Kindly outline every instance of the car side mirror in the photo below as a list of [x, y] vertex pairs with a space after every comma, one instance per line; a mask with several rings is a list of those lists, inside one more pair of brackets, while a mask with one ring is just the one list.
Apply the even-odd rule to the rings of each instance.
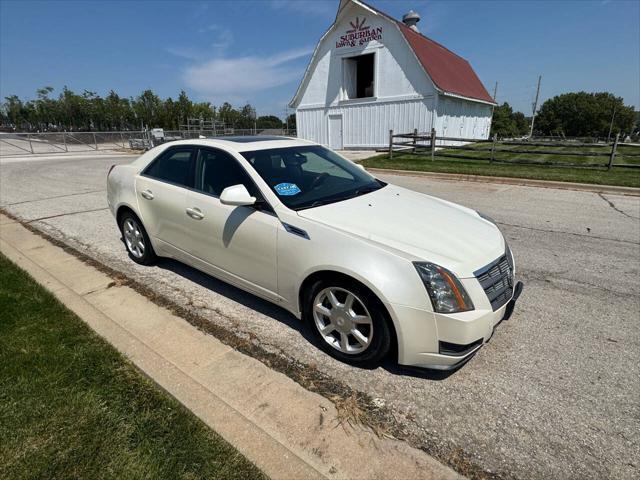
[[360, 163], [356, 163], [356, 166], [360, 168], [362, 170], [366, 171], [365, 167], [361, 164]]
[[224, 189], [220, 196], [220, 200], [222, 204], [236, 206], [247, 206], [255, 204], [256, 198], [251, 196], [245, 186], [241, 184], [230, 186]]

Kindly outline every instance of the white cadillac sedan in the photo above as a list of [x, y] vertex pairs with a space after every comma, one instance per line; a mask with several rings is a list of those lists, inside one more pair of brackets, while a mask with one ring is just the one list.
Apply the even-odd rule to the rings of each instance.
[[375, 366], [390, 352], [396, 353], [399, 364], [449, 370], [464, 362], [489, 340], [497, 324], [510, 316], [523, 283], [514, 284], [514, 260], [502, 234], [492, 220], [468, 208], [380, 181], [355, 164], [317, 144], [287, 137], [252, 137], [229, 137], [171, 142], [152, 149], [130, 164], [112, 167], [108, 175], [108, 202], [132, 261], [148, 266], [161, 256], [174, 258], [281, 306], [311, 325], [319, 346], [335, 358], [358, 366]]

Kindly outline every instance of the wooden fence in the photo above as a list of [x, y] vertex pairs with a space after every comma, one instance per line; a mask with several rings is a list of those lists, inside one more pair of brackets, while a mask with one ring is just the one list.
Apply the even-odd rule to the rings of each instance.
[[[604, 167], [609, 170], [614, 167], [633, 168], [640, 168], [640, 145], [619, 143], [619, 135], [610, 143], [593, 143], [569, 141], [504, 140], [499, 142], [496, 137], [489, 139], [472, 139], [452, 137], [437, 136], [434, 128], [430, 133], [424, 134], [416, 130], [412, 133], [395, 133], [390, 129], [388, 151], [389, 159], [393, 159], [394, 153], [411, 154], [430, 157], [432, 161], [437, 157], [444, 157], [480, 161], [486, 161], [493, 163], [582, 168], [600, 168]], [[590, 162], [574, 163], [524, 158], [513, 159], [497, 158], [499, 152], [521, 155], [522, 154], [535, 156], [545, 155], [578, 157], [607, 158], [602, 162]], [[571, 147], [575, 149], [571, 151], [561, 150], [534, 150], [525, 147]], [[633, 157], [638, 163], [615, 163], [616, 157]], [[465, 155], [463, 151], [486, 152], [488, 156], [482, 157]], [[626, 150], [637, 148], [639, 152], [620, 154], [619, 146], [624, 146]], [[606, 151], [583, 151], [595, 147], [611, 147]], [[490, 144], [490, 148], [478, 148], [479, 144]], [[447, 145], [443, 142], [454, 142], [457, 144]]]

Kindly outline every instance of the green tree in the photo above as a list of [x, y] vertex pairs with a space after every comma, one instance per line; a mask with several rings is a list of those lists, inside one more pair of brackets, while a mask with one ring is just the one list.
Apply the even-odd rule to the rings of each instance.
[[591, 136], [596, 137], [607, 137], [613, 116], [612, 134], [632, 132], [635, 118], [635, 109], [631, 106], [625, 106], [623, 99], [607, 92], [592, 93], [582, 92], [576, 92], [559, 95], [544, 102], [536, 118], [535, 131], [548, 135], [562, 134], [571, 137]]
[[295, 113], [293, 113], [288, 115], [286, 119], [285, 124], [289, 130], [296, 130], [296, 117]]
[[176, 109], [176, 114], [181, 125], [187, 125], [187, 119], [193, 116], [193, 106], [191, 101], [184, 90], [182, 90], [179, 95], [177, 102]]
[[60, 123], [63, 129], [72, 131], [86, 129], [88, 114], [85, 100], [82, 96], [78, 95], [72, 91], [66, 86], [64, 86], [58, 100], [58, 105], [60, 113]]
[[513, 117], [515, 122], [517, 134], [521, 136], [529, 133], [530, 127], [530, 123], [531, 119], [526, 117], [525, 117], [524, 113], [520, 112], [514, 112]]
[[142, 122], [147, 128], [155, 128], [162, 125], [162, 102], [158, 96], [151, 90], [145, 90], [140, 96], [135, 99], [133, 106], [138, 122]]
[[55, 127], [57, 123], [57, 102], [49, 98], [49, 95], [54, 91], [53, 87], [48, 86], [36, 90], [37, 98], [33, 103], [34, 110], [34, 119], [37, 124], [37, 129], [45, 131], [52, 127]]
[[104, 122], [104, 107], [102, 99], [98, 96], [96, 92], [85, 90], [82, 95], [83, 103], [83, 110], [85, 121], [84, 129], [89, 130], [103, 130], [102, 125]]
[[233, 108], [231, 104], [225, 101], [218, 109], [218, 116], [219, 120], [225, 124], [230, 127], [234, 127], [239, 118], [239, 112]]
[[151, 128], [179, 129], [186, 125], [188, 117], [223, 122], [229, 127], [240, 129], [252, 129], [256, 121], [261, 128], [282, 128], [282, 122], [276, 116], [265, 116], [255, 119], [255, 109], [248, 103], [238, 110], [226, 101], [218, 109], [209, 102], [193, 102], [183, 90], [175, 101], [170, 97], [163, 100], [149, 88], [134, 98], [122, 98], [112, 89], [104, 98], [92, 91], [84, 90], [82, 94], [78, 94], [65, 86], [56, 98], [52, 96], [53, 88], [48, 86], [36, 90], [36, 100], [26, 101], [15, 95], [7, 96], [0, 107], [0, 121], [3, 126], [25, 131], [39, 130], [96, 131], [123, 130], [138, 130], [144, 126]]
[[215, 119], [215, 108], [211, 106], [210, 102], [202, 102], [200, 103], [194, 103], [192, 106], [193, 116], [197, 118], [201, 118], [204, 120]]
[[524, 115], [522, 112], [514, 112], [511, 106], [506, 102], [494, 108], [491, 130], [491, 136], [496, 135], [501, 138], [508, 137], [515, 137], [525, 135], [528, 131], [528, 124]]
[[17, 129], [21, 129], [26, 120], [25, 115], [26, 114], [24, 105], [17, 95], [12, 95], [8, 97], [5, 97], [5, 101], [3, 107], [7, 119], [10, 125]]
[[169, 130], [179, 130], [179, 118], [177, 114], [177, 103], [172, 100], [171, 96], [164, 101], [163, 106], [163, 118], [162, 127]]
[[104, 101], [105, 115], [105, 122], [108, 130], [122, 130], [133, 127], [134, 115], [129, 100], [125, 98], [121, 98], [115, 91], [111, 90]]
[[235, 125], [235, 128], [244, 129], [253, 129], [256, 124], [256, 109], [248, 103], [242, 107], [242, 108], [239, 112], [238, 118]]
[[283, 123], [281, 119], [273, 115], [266, 116], [261, 116], [256, 119], [257, 128], [264, 129], [279, 129], [283, 128]]

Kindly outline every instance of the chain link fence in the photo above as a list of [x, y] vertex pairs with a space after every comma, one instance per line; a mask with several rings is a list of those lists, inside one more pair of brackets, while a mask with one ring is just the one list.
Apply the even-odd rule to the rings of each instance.
[[163, 136], [155, 135], [151, 130], [139, 131], [101, 132], [57, 132], [35, 133], [0, 133], [0, 156], [11, 156], [102, 151], [111, 152], [137, 150], [146, 150], [158, 144], [176, 140], [230, 136], [263, 135], [279, 135], [293, 137], [297, 136], [295, 130], [277, 129], [226, 129], [222, 130], [193, 130], [163, 131]]

